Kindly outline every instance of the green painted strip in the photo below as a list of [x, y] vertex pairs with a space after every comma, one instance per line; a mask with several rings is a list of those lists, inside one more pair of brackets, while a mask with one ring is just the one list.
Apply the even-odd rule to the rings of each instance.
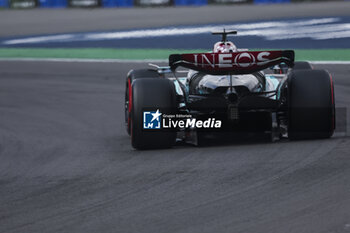
[[296, 51], [295, 49], [296, 58], [294, 59], [298, 60], [317, 61], [350, 61], [350, 49], [334, 49], [314, 50], [305, 50], [297, 49]]
[[3, 58], [68, 58], [103, 59], [164, 59], [168, 58], [169, 54], [174, 53], [199, 52], [199, 50], [182, 50], [160, 49], [116, 49], [96, 48], [76, 49], [36, 48], [0, 48], [0, 57]]
[[[97, 48], [73, 49], [66, 48], [62, 49], [58, 48], [0, 48], [0, 58], [62, 58], [97, 59], [129, 59], [134, 60], [151, 59], [168, 59], [169, 54], [180, 53], [190, 53], [207, 51], [205, 49], [201, 50], [188, 50], [166, 49], [119, 49]], [[313, 50], [305, 49], [295, 49], [296, 56], [296, 60], [323, 61], [350, 61], [350, 49], [311, 49]]]

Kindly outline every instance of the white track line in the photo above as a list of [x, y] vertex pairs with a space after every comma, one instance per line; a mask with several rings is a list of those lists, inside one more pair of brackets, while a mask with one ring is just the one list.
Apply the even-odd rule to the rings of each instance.
[[[18, 61], [39, 62], [72, 62], [91, 63], [166, 63], [169, 61], [166, 59], [90, 59], [70, 58], [0, 58], [0, 61]], [[345, 65], [350, 65], [350, 61], [309, 61], [310, 63], [315, 64], [326, 64]]]
[[318, 65], [316, 64], [328, 64], [343, 65], [349, 65], [350, 63], [350, 61], [309, 61], [310, 63]]
[[148, 38], [174, 36], [192, 35], [205, 34], [223, 28], [232, 28], [237, 30], [240, 32], [236, 36], [257, 36], [262, 37], [267, 40], [284, 40], [291, 39], [310, 38], [316, 40], [322, 40], [340, 38], [350, 38], [350, 23], [342, 22], [342, 19], [338, 17], [332, 18], [306, 19], [271, 21], [236, 24], [232, 24], [212, 25], [167, 27], [152, 29], [144, 29], [125, 31], [84, 33], [37, 36], [11, 39], [0, 42], [5, 45], [27, 44], [67, 42], [78, 41], [93, 41], [114, 40], [135, 38]]

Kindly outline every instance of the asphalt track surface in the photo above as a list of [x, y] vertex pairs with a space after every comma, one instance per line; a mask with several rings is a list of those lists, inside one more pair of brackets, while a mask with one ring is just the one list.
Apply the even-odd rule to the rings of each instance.
[[[231, 232], [279, 232], [311, 233], [350, 232], [350, 139], [345, 131], [338, 133], [332, 138], [327, 140], [293, 141], [284, 140], [273, 143], [255, 138], [245, 141], [235, 141], [200, 148], [181, 144], [168, 150], [137, 151], [132, 149], [124, 127], [123, 115], [124, 82], [126, 72], [132, 68], [144, 67], [144, 64], [105, 63], [33, 62], [0, 61], [0, 232], [153, 232], [189, 232], [194, 233]], [[333, 74], [337, 107], [350, 107], [349, 65], [317, 65], [316, 68], [326, 68]], [[349, 128], [350, 119], [338, 118], [336, 123]]]
[[128, 9], [123, 8], [105, 9], [50, 9], [2, 10], [0, 13], [0, 37], [58, 33], [117, 30], [139, 28], [150, 28], [166, 26], [237, 22], [290, 18], [348, 16], [350, 11], [350, 1], [330, 1], [326, 2], [290, 4], [237, 5], [233, 5], [193, 7], [138, 8]]

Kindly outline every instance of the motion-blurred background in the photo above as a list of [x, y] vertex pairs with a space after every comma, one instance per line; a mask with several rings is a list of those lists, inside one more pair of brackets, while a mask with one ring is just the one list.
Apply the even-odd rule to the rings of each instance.
[[39, 0], [0, 0], [0, 4], [3, 8], [0, 12], [0, 57], [7, 58], [71, 58], [148, 59], [166, 59], [171, 50], [178, 50], [182, 52], [210, 50], [212, 46], [219, 38], [212, 36], [209, 32], [223, 28], [238, 30], [238, 35], [232, 39], [239, 48], [262, 49], [278, 49], [282, 48], [297, 49], [297, 59], [315, 61], [339, 61], [350, 60], [349, 50], [350, 26], [350, 1], [346, 0], [335, 1], [287, 0]]
[[0, 6], [5, 8], [9, 7], [14, 8], [29, 8], [38, 7], [53, 8], [76, 7], [125, 7], [142, 6], [140, 7], [149, 6], [201, 6], [211, 4], [253, 4], [276, 3], [306, 2], [319, 1], [328, 1], [326, 0], [0, 0]]

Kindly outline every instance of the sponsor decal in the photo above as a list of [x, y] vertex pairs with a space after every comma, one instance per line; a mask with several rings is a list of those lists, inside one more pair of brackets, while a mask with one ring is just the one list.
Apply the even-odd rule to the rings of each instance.
[[[272, 53], [264, 51], [266, 52], [253, 52], [231, 53], [223, 53], [193, 54], [193, 59], [189, 59], [194, 61], [194, 66], [200, 66], [203, 68], [207, 67], [216, 68], [228, 68], [237, 67], [246, 68], [250, 67], [254, 65], [260, 66], [265, 65], [271, 61], [270, 54]], [[272, 59], [276, 58], [275, 55]]]
[[251, 3], [254, 1], [252, 0], [209, 0], [209, 3], [218, 4], [238, 4], [247, 3]]
[[222, 121], [214, 118], [200, 119], [193, 118], [191, 114], [162, 114], [158, 108], [156, 111], [143, 111], [143, 129], [183, 129], [190, 128], [219, 129], [222, 125]]
[[203, 71], [208, 74], [218, 75], [222, 74], [243, 74], [255, 72], [283, 62], [290, 66], [293, 66], [294, 56], [294, 50], [280, 50], [278, 51], [243, 51], [228, 53], [206, 53], [184, 54], [173, 54], [169, 56], [169, 63], [172, 69], [174, 69], [179, 66], [199, 71]]
[[135, 0], [135, 4], [141, 6], [160, 6], [171, 5], [171, 0]]
[[9, 1], [10, 3], [10, 7], [13, 8], [32, 8], [37, 6], [38, 5], [38, 1], [34, 0], [11, 0]]
[[255, 64], [255, 57], [251, 54], [247, 52], [243, 52], [245, 53], [241, 53], [235, 57], [234, 61], [237, 66], [244, 67], [249, 67]]
[[100, 6], [102, 4], [102, 0], [101, 1], [99, 0], [69, 0], [68, 3], [69, 1], [69, 6], [76, 7], [89, 7]]

